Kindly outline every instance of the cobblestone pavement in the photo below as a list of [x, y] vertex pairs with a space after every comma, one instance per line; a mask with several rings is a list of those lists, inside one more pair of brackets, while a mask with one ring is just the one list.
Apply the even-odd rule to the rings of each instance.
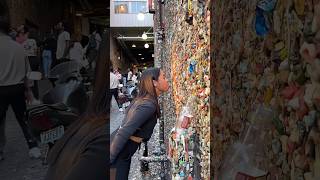
[[14, 114], [10, 108], [7, 114], [6, 123], [6, 131], [7, 143], [5, 147], [4, 154], [4, 160], [0, 162], [0, 180], [40, 180], [44, 178], [47, 168], [47, 166], [42, 165], [42, 160], [38, 159], [39, 160], [30, 159], [28, 155], [28, 148], [23, 135], [22, 131], [15, 118]]

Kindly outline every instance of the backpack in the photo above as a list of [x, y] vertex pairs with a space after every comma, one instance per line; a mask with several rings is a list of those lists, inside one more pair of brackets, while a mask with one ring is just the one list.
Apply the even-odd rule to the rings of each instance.
[[97, 46], [96, 37], [95, 39], [95, 34], [92, 34], [89, 39], [89, 42], [88, 49], [95, 49]]

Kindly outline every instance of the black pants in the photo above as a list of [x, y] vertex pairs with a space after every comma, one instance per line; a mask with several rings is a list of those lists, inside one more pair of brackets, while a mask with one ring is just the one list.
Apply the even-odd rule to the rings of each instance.
[[20, 85], [4, 86], [0, 86], [0, 152], [3, 152], [4, 147], [6, 142], [5, 131], [5, 125], [6, 113], [8, 109], [9, 105], [11, 105], [13, 110], [15, 114], [15, 116], [23, 132], [25, 138], [28, 144], [29, 148], [32, 148], [37, 146], [37, 144], [30, 132], [25, 121], [25, 113], [26, 109], [25, 94], [24, 95], [25, 90], [24, 86], [25, 85], [21, 84]]
[[[40, 71], [40, 59], [38, 57], [34, 56], [30, 56], [28, 57], [30, 66], [32, 71]], [[33, 85], [32, 90], [33, 94], [36, 99], [39, 99], [39, 94], [38, 81], [34, 81], [34, 87]]]
[[139, 146], [139, 144], [131, 140], [128, 140], [128, 141], [123, 149], [118, 156], [118, 157], [113, 165], [111, 165], [111, 169], [115, 170], [115, 180], [128, 180], [128, 176], [130, 171], [131, 159], [132, 157], [135, 153]]
[[112, 96], [114, 96], [116, 101], [119, 108], [121, 108], [121, 106], [118, 101], [118, 89], [117, 88], [115, 89], [110, 89], [110, 94], [109, 99], [110, 97], [110, 106], [112, 106]]

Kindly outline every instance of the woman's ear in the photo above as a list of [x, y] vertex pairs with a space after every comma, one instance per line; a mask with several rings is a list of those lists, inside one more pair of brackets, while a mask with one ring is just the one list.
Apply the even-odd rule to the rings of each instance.
[[157, 87], [158, 83], [157, 81], [153, 80], [153, 83], [154, 87]]

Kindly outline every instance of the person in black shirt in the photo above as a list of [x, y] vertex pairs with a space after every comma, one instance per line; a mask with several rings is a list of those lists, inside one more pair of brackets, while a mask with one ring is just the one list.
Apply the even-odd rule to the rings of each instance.
[[168, 91], [169, 87], [168, 83], [166, 79], [163, 71], [158, 68], [152, 68], [145, 70], [142, 74], [139, 86], [139, 91], [138, 95], [127, 109], [126, 113], [125, 118], [120, 128], [111, 135], [110, 154], [110, 158], [111, 170], [110, 179], [123, 180], [128, 179], [129, 171], [130, 170], [131, 158], [134, 154], [138, 148], [142, 141], [145, 142], [149, 140], [153, 132], [153, 130], [157, 122], [157, 119], [160, 115], [160, 111], [158, 101], [158, 96], [162, 93]]

